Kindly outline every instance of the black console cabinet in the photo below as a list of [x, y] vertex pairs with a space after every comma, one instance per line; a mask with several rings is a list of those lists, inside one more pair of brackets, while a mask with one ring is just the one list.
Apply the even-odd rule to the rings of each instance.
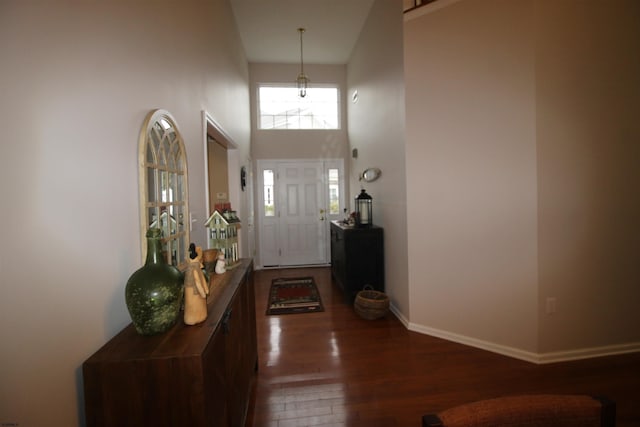
[[350, 227], [339, 221], [331, 221], [331, 260], [332, 276], [339, 287], [343, 290], [345, 301], [352, 304], [357, 293], [368, 285], [379, 291], [384, 292], [384, 265], [383, 228], [375, 226], [364, 228]]

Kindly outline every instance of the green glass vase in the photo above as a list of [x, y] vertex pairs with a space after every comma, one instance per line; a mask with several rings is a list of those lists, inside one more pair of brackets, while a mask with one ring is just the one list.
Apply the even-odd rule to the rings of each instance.
[[165, 332], [175, 324], [180, 312], [184, 290], [183, 286], [184, 278], [182, 273], [174, 266], [167, 264], [162, 254], [161, 236], [162, 232], [159, 228], [151, 228], [146, 232], [147, 246], [147, 253], [145, 265], [133, 273], [126, 284], [125, 293], [126, 304], [134, 326], [137, 332], [143, 335], [153, 335]]

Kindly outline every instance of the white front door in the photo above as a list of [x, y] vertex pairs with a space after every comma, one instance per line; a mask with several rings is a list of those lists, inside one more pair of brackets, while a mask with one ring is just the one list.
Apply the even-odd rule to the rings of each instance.
[[277, 176], [280, 205], [279, 234], [281, 265], [298, 265], [326, 263], [325, 254], [326, 240], [324, 222], [324, 209], [325, 203], [322, 188], [322, 162], [297, 162], [295, 163], [279, 163]]
[[[259, 260], [258, 264], [264, 267], [279, 266], [320, 265], [329, 263], [328, 222], [335, 216], [328, 213], [336, 210], [336, 182], [330, 180], [330, 176], [335, 176], [338, 166], [342, 177], [342, 161], [290, 160], [271, 161], [258, 160], [258, 169]], [[342, 195], [344, 182], [340, 179], [338, 194]], [[343, 204], [343, 196], [338, 203]]]

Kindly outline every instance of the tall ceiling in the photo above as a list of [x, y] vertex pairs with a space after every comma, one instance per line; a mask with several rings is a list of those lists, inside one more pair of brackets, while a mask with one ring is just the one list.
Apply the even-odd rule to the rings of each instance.
[[305, 28], [303, 39], [304, 62], [318, 64], [346, 64], [370, 10], [374, 0], [230, 0], [245, 50], [249, 62], [286, 63], [298, 63], [300, 59], [300, 42], [298, 28]]

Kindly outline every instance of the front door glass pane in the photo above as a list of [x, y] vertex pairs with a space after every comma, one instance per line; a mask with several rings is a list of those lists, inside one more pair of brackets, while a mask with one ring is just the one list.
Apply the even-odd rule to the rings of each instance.
[[264, 170], [263, 174], [264, 186], [264, 215], [267, 217], [271, 217], [275, 216], [274, 189], [274, 170]]

